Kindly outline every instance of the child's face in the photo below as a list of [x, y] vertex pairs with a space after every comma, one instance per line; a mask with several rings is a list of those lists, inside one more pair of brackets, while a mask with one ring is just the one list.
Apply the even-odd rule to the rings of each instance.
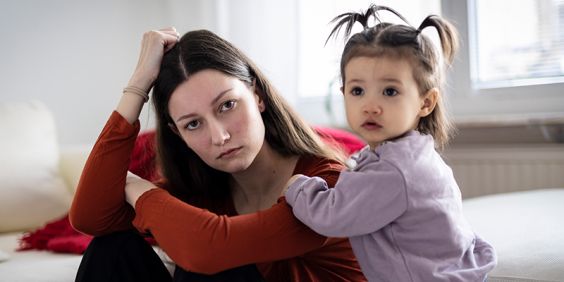
[[343, 90], [347, 119], [351, 129], [361, 136], [373, 149], [384, 141], [398, 137], [410, 130], [415, 129], [421, 116], [424, 116], [425, 100], [420, 94], [415, 80], [412, 73], [412, 68], [407, 60], [385, 57], [356, 57], [351, 59], [345, 67], [345, 80]]

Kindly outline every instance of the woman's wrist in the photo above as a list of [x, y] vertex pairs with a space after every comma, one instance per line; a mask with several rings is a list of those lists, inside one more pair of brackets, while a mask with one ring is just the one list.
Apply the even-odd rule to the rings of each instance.
[[148, 93], [154, 82], [155, 78], [149, 77], [145, 77], [148, 75], [143, 75], [140, 71], [136, 70], [131, 77], [127, 85], [128, 86], [133, 86], [144, 90]]
[[136, 207], [136, 203], [139, 198], [145, 193], [150, 190], [157, 188], [154, 184], [135, 175], [128, 173], [125, 190], [126, 197], [126, 201], [134, 208]]
[[149, 99], [148, 91], [146, 91], [138, 87], [132, 85], [128, 85], [130, 86], [126, 86], [123, 90], [123, 93], [124, 95], [129, 94], [137, 95], [138, 96], [142, 98], [143, 98], [144, 102], [147, 102]]

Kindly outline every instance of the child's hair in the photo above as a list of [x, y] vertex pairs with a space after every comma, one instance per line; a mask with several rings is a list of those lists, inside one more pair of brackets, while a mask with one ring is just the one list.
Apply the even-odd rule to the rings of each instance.
[[[337, 35], [342, 27], [346, 25], [345, 39], [350, 35], [353, 25], [357, 22], [361, 23], [364, 29], [350, 37], [345, 45], [341, 59], [340, 68], [342, 83], [345, 84], [345, 67], [350, 60], [355, 57], [380, 57], [384, 56], [407, 59], [413, 68], [413, 76], [422, 95], [433, 88], [439, 89], [438, 101], [432, 113], [421, 119], [417, 127], [418, 132], [432, 135], [435, 140], [437, 147], [441, 148], [448, 142], [453, 127], [447, 116], [441, 93], [443, 85], [444, 70], [443, 65], [449, 66], [453, 59], [458, 46], [457, 34], [456, 30], [447, 20], [435, 15], [430, 15], [426, 17], [417, 29], [409, 25], [406, 19], [396, 11], [386, 6], [378, 6], [373, 4], [363, 13], [344, 13], [334, 18], [331, 22], [337, 22], [327, 39]], [[437, 55], [431, 39], [420, 32], [427, 27], [433, 27], [437, 30], [441, 43], [444, 64], [441, 64], [440, 57]], [[389, 23], [380, 21], [377, 13], [381, 10], [389, 11], [404, 21], [407, 25]], [[368, 21], [371, 16], [374, 17], [376, 24], [370, 28]]]

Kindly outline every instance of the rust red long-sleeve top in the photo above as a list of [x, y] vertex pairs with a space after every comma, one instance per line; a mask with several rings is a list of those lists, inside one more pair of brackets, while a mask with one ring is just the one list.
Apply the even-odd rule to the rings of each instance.
[[[142, 232], [150, 232], [166, 253], [181, 267], [187, 270], [202, 273], [213, 273], [239, 266], [255, 263], [267, 281], [366, 281], [361, 271], [347, 239], [341, 238], [328, 238], [317, 234], [297, 220], [283, 197], [269, 209], [245, 215], [237, 215], [232, 202], [226, 205], [227, 215], [217, 215], [207, 210], [187, 204], [172, 196], [165, 189], [157, 188], [144, 193], [137, 201], [135, 210], [126, 203], [124, 189], [130, 155], [139, 131], [139, 122], [131, 125], [118, 112], [113, 112], [98, 139], [85, 165], [70, 211], [71, 224], [79, 231], [96, 236], [122, 230], [135, 228]], [[293, 173], [323, 177], [331, 186], [335, 183], [342, 167], [339, 163], [326, 159], [310, 157], [301, 157]]]

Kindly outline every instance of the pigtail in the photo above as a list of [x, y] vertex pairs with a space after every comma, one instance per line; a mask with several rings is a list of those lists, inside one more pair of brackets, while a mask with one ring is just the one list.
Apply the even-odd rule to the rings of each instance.
[[458, 48], [458, 38], [456, 30], [449, 22], [438, 16], [434, 15], [428, 15], [419, 26], [418, 31], [421, 32], [424, 28], [429, 27], [433, 27], [437, 30], [441, 43], [442, 50], [446, 63], [450, 65], [454, 58], [456, 52]]
[[399, 17], [402, 20], [407, 23], [408, 22], [403, 16], [393, 9], [385, 6], [380, 6], [372, 4], [364, 13], [362, 11], [358, 12], [350, 12], [339, 15], [329, 22], [333, 23], [337, 22], [335, 26], [330, 33], [326, 40], [325, 45], [332, 36], [337, 37], [338, 34], [343, 26], [345, 27], [345, 31], [344, 40], [348, 40], [347, 39], [351, 33], [353, 27], [356, 22], [360, 23], [365, 30], [369, 29], [368, 22], [371, 16], [376, 20], [374, 21], [381, 22], [379, 16], [377, 12], [383, 10], [388, 11]]

